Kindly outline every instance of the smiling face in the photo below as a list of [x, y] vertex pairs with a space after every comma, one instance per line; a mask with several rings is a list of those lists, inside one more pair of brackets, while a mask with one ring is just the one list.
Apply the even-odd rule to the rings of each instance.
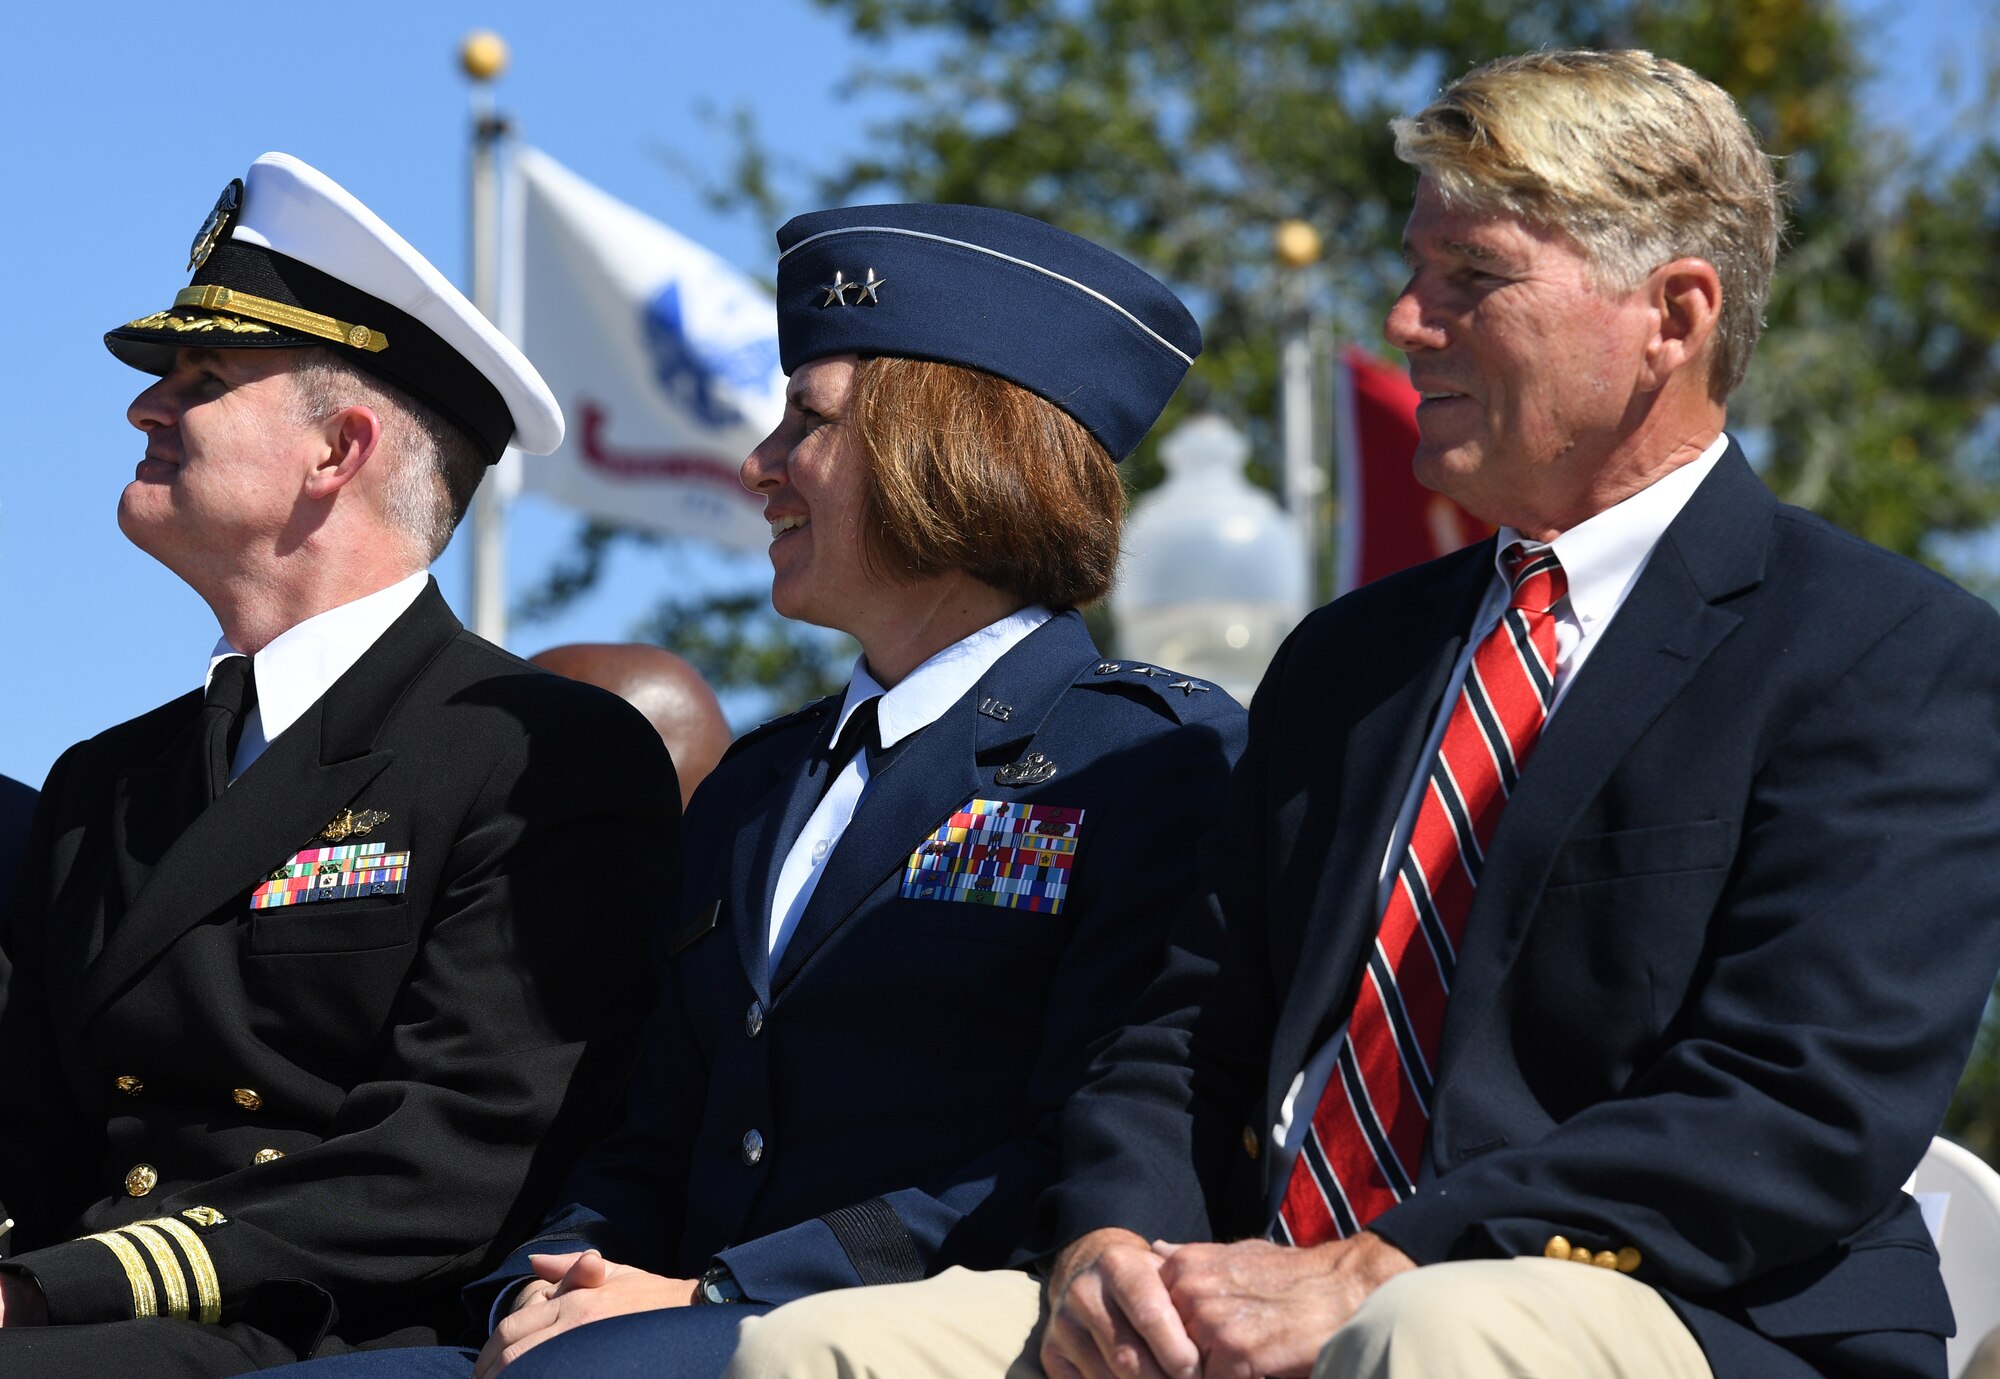
[[1512, 217], [1448, 208], [1424, 177], [1403, 240], [1411, 277], [1385, 321], [1385, 337], [1407, 354], [1412, 382], [1422, 396], [1417, 415], [1421, 438], [1414, 461], [1417, 479], [1485, 520], [1541, 536], [1565, 529], [1588, 516], [1610, 470], [1628, 462], [1622, 450], [1636, 423], [1645, 346], [1655, 322], [1644, 293], [1605, 294], [1593, 283], [1585, 256], [1566, 236]]
[[172, 369], [133, 400], [127, 417], [145, 436], [145, 453], [120, 498], [117, 520], [127, 537], [201, 591], [237, 567], [247, 553], [276, 541], [293, 514], [299, 495], [299, 477], [311, 467], [314, 450], [327, 448], [317, 428], [299, 421], [290, 371], [302, 351], [179, 349]]
[[742, 483], [765, 498], [765, 514], [772, 530], [773, 606], [783, 616], [859, 634], [873, 604], [889, 593], [881, 581], [871, 576], [865, 561], [864, 515], [866, 507], [862, 467], [852, 435], [849, 407], [857, 361], [852, 354], [815, 359], [801, 366], [789, 381], [784, 418], [742, 464]]

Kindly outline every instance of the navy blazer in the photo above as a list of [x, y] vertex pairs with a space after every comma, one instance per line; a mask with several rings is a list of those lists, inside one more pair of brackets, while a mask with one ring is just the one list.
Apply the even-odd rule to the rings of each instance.
[[[1930, 1241], [1903, 1184], [1950, 1099], [2000, 959], [2000, 642], [1995, 610], [1934, 575], [1776, 502], [1733, 445], [1673, 522], [1549, 726], [1494, 836], [1463, 942], [1443, 1030], [1433, 1118], [1419, 1190], [1372, 1226], [1419, 1262], [1540, 1254], [1551, 1235], [1597, 1250], [1637, 1247], [1640, 1279], [1659, 1288], [1703, 1344], [1717, 1376], [1940, 1375], [1951, 1318]], [[1270, 1183], [1260, 1140], [1298, 1069], [1347, 1016], [1376, 925], [1377, 876], [1402, 796], [1493, 568], [1490, 541], [1355, 592], [1310, 617], [1279, 654], [1253, 701], [1251, 743], [1235, 779], [1208, 895], [1185, 916], [1166, 972], [1074, 1105], [1068, 1177], [1044, 1203], [1053, 1240], [1114, 1224], [1173, 1239], [1262, 1233]]]
[[[614, 1260], [685, 1278], [723, 1260], [752, 1300], [775, 1303], [839, 1286], [917, 1279], [954, 1264], [997, 1268], [1023, 1247], [1033, 1202], [1057, 1170], [1060, 1107], [1158, 968], [1173, 914], [1195, 882], [1196, 841], [1219, 821], [1228, 771], [1245, 741], [1245, 712], [1221, 690], [1157, 668], [1102, 658], [1075, 612], [1037, 628], [875, 774], [774, 971], [766, 955], [772, 890], [783, 856], [826, 784], [825, 752], [839, 699], [827, 699], [741, 740], [691, 801], [677, 931], [668, 938], [662, 990], [623, 1127], [578, 1167], [564, 1208], [468, 1299], [483, 1317], [502, 1283], [526, 1274], [526, 1253], [596, 1246]], [[1068, 896], [1059, 914], [903, 895], [906, 865], [940, 825], [972, 799], [1082, 810]], [[1025, 783], [1005, 767], [1040, 757]]]

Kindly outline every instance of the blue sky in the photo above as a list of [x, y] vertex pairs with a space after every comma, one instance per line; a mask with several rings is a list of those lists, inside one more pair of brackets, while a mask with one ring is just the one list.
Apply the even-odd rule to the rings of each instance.
[[[208, 9], [123, 3], [11, 6], [0, 27], [12, 59], [0, 96], [12, 193], [0, 234], [13, 317], [5, 338], [7, 455], [0, 475], [0, 643], [10, 652], [0, 723], [0, 771], [37, 784], [62, 747], [197, 685], [217, 630], [205, 606], [171, 575], [125, 542], [114, 524], [115, 501], [142, 448], [123, 411], [143, 380], [103, 351], [101, 331], [166, 305], [185, 280], [185, 248], [221, 186], [268, 148], [297, 153], [349, 187], [455, 279], [464, 280], [468, 89], [454, 62], [460, 37], [478, 26], [502, 32], [514, 53], [498, 97], [529, 143], [763, 278], [771, 275], [771, 227], [709, 211], [687, 169], [719, 169], [729, 142], [700, 111], [751, 107], [764, 137], [801, 168], [837, 165], [863, 148], [872, 111], [841, 99], [842, 80], [872, 54], [805, 0], [628, 4], [344, 0], [340, 5], [266, 3]], [[755, 577], [762, 561], [730, 567], [697, 550], [624, 552], [603, 589], [557, 621], [514, 628], [513, 649], [527, 653], [567, 639], [621, 639], [662, 591]], [[1922, 127], [1946, 99], [1937, 83], [1971, 12], [1990, 18], [1994, 0], [1916, 0], [1882, 13], [1877, 109]], [[575, 520], [530, 498], [518, 505], [510, 531], [513, 583], [528, 587], [565, 545]], [[467, 558], [460, 542], [435, 567], [445, 593], [465, 617]]]

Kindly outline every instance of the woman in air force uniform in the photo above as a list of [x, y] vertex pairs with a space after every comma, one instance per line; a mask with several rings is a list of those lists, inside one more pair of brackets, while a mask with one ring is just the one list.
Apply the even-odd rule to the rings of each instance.
[[[623, 1128], [588, 1156], [540, 1233], [469, 1297], [489, 1338], [479, 1374], [714, 1374], [743, 1315], [817, 1291], [1004, 1264], [1030, 1244], [1033, 1202], [1058, 1169], [1060, 1108], [1155, 969], [1172, 913], [1193, 884], [1197, 841], [1220, 814], [1226, 776], [1245, 735], [1242, 709], [1209, 682], [1101, 654], [1075, 609], [1105, 595], [1114, 572], [1124, 497], [1114, 464], [1139, 444], [1199, 350], [1199, 329], [1172, 293], [1121, 257], [1034, 220], [978, 207], [899, 205], [802, 215], [779, 230], [778, 333], [790, 383], [783, 420], [742, 466], [772, 525], [773, 605], [785, 616], [849, 632], [863, 649], [846, 690], [744, 736], [691, 801], [658, 1008]], [[470, 1350], [353, 1357], [386, 1373], [464, 1373]]]

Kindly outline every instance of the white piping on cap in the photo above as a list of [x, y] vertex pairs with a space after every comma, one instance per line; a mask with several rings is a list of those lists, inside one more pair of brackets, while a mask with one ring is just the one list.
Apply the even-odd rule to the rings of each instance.
[[977, 244], [936, 234], [889, 226], [858, 225], [833, 228], [808, 236], [781, 252], [777, 259], [781, 263], [790, 254], [818, 240], [841, 234], [870, 233], [897, 235], [931, 241], [977, 252], [1026, 268], [1072, 287], [1096, 299], [1120, 314], [1191, 368], [1194, 360], [1113, 299], [1082, 283], [1035, 263]]

